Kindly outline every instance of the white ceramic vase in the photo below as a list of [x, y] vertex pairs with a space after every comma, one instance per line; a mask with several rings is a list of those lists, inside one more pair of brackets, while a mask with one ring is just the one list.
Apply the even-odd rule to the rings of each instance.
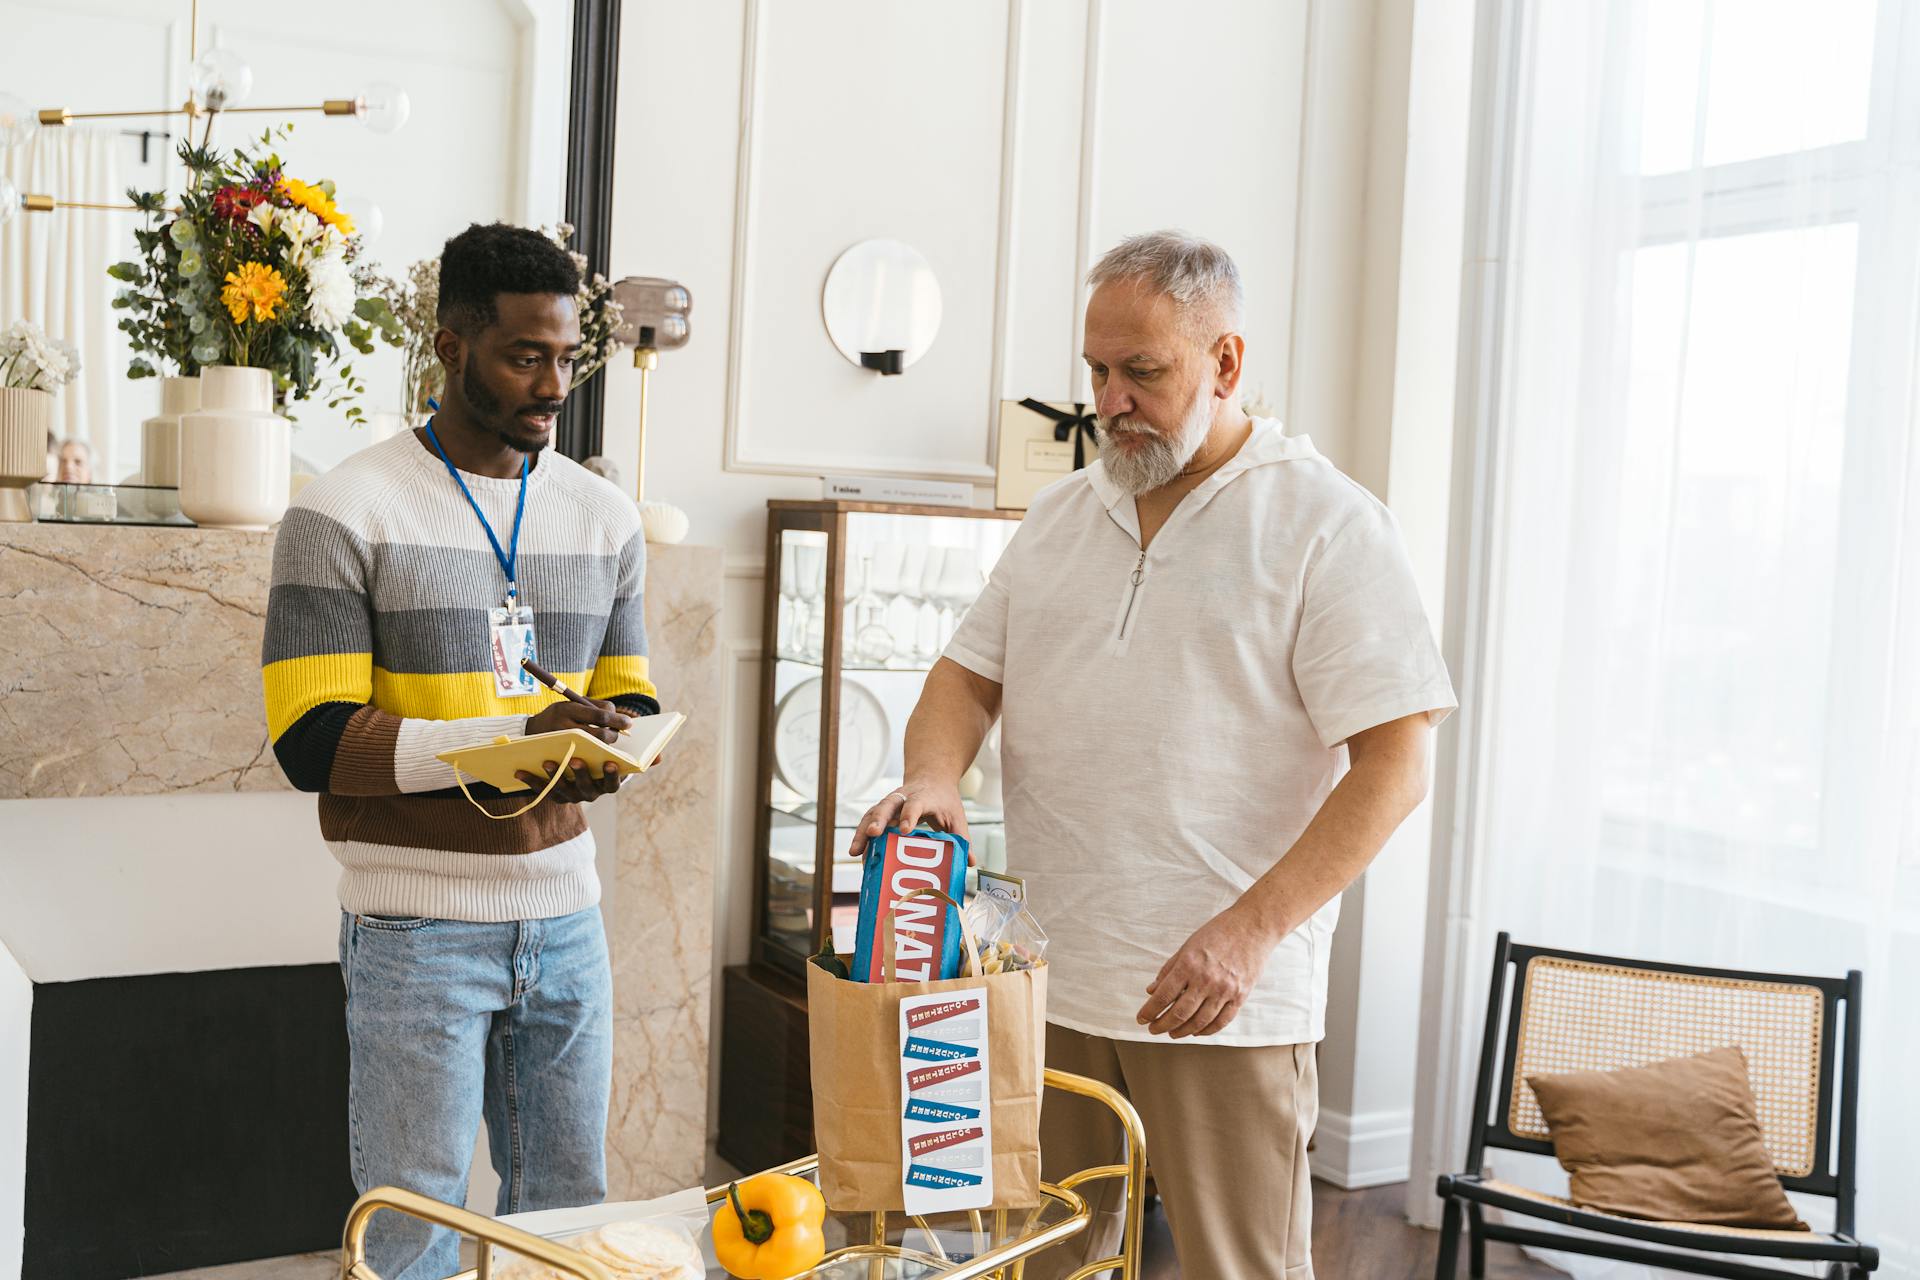
[[163, 378], [160, 413], [142, 422], [141, 482], [150, 486], [178, 488], [180, 482], [180, 422], [182, 415], [200, 408], [200, 380], [196, 375]]
[[289, 502], [290, 424], [273, 412], [271, 372], [263, 369], [217, 366], [202, 369], [199, 409], [181, 416], [179, 494], [181, 511], [200, 526], [263, 530], [280, 520]]
[[0, 522], [18, 523], [34, 521], [34, 516], [26, 495], [27, 488], [42, 479], [46, 472], [53, 399], [51, 392], [21, 388], [0, 388]]

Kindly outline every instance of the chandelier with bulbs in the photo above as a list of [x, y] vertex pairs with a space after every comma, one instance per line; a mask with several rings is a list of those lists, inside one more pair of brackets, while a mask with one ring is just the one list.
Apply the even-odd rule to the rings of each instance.
[[[253, 70], [239, 54], [224, 47], [198, 51], [199, 0], [192, 0], [190, 30], [190, 95], [181, 106], [142, 110], [81, 112], [62, 107], [36, 109], [16, 95], [0, 91], [0, 148], [28, 142], [40, 128], [60, 128], [82, 120], [186, 116], [189, 122], [205, 120], [202, 146], [210, 140], [214, 119], [221, 114], [260, 114], [283, 115], [317, 113], [331, 117], [354, 117], [376, 134], [393, 134], [405, 124], [410, 113], [410, 100], [403, 88], [387, 83], [371, 83], [352, 97], [324, 99], [321, 103], [280, 106], [246, 106], [253, 87]], [[0, 226], [20, 212], [51, 212], [57, 209], [134, 211], [132, 204], [104, 204], [66, 200], [49, 193], [22, 193], [5, 177], [0, 177]]]

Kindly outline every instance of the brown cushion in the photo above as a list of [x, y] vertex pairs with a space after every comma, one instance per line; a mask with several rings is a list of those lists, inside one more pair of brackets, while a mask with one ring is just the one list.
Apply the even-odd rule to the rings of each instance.
[[1784, 1193], [1764, 1144], [1742, 1050], [1729, 1047], [1633, 1068], [1526, 1077], [1547, 1122], [1558, 1162], [1571, 1174], [1570, 1198], [1576, 1205], [1634, 1218], [1711, 1225], [1806, 1230]]

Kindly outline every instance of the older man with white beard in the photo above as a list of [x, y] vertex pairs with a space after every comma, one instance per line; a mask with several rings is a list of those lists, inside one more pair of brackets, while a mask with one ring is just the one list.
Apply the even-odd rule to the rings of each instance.
[[[1431, 728], [1457, 704], [1388, 510], [1298, 437], [1240, 410], [1242, 292], [1237, 268], [1219, 246], [1166, 231], [1123, 241], [1091, 273], [1083, 346], [1096, 395], [1101, 459], [1042, 492], [928, 682], [907, 731], [905, 785], [867, 814], [853, 846], [889, 824], [967, 831], [957, 786], [997, 715], [1003, 722], [1008, 862], [1050, 938], [1048, 1064], [1117, 1086], [1138, 1107], [1184, 1275], [1220, 1280], [1311, 1277], [1308, 1142], [1318, 1113], [1314, 1045], [1323, 1035], [1328, 960], [1339, 896], [1425, 794]], [[1042, 1146], [1046, 1177], [1120, 1158], [1119, 1130], [1082, 1101], [1053, 1097], [1044, 1111]], [[1118, 1247], [1120, 1186], [1106, 1183], [1093, 1230], [1034, 1274], [1062, 1275]]]

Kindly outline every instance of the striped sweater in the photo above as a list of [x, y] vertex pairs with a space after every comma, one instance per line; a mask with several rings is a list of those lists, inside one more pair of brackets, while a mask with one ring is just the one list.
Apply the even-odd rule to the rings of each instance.
[[[343, 867], [339, 897], [348, 912], [489, 922], [555, 917], [590, 907], [600, 900], [592, 840], [581, 805], [545, 801], [517, 819], [492, 820], [472, 809], [435, 753], [524, 731], [526, 719], [558, 696], [499, 698], [493, 691], [486, 611], [503, 601], [505, 578], [477, 518], [438, 456], [410, 431], [356, 454], [304, 489], [278, 529], [262, 657], [266, 712], [276, 757], [294, 787], [318, 793], [321, 834]], [[634, 502], [562, 454], [546, 449], [530, 472], [517, 561], [520, 601], [533, 609], [540, 662], [570, 685], [640, 716], [657, 712], [642, 619], [645, 546]], [[511, 531], [520, 481], [462, 475], [504, 545]], [[477, 785], [473, 795], [495, 813], [509, 813], [529, 799]]]

